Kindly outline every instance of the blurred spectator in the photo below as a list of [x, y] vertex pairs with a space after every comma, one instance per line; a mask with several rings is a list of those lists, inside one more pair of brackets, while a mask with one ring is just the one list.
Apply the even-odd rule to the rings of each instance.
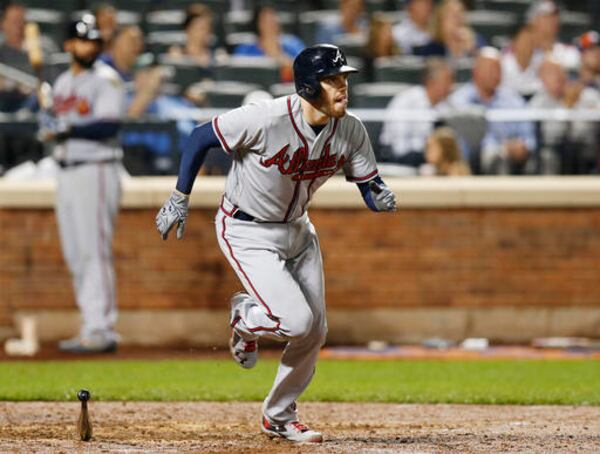
[[366, 53], [369, 58], [373, 59], [381, 57], [390, 57], [399, 54], [399, 49], [393, 37], [392, 21], [385, 16], [380, 14], [374, 14], [370, 22], [369, 35]]
[[214, 38], [213, 31], [213, 15], [210, 8], [201, 4], [194, 4], [187, 7], [185, 20], [183, 25], [186, 35], [186, 42], [184, 46], [176, 45], [171, 47], [168, 53], [172, 56], [186, 56], [202, 66], [209, 66], [213, 64], [215, 55], [213, 47]]
[[[36, 72], [30, 62], [28, 54], [25, 48], [25, 16], [26, 10], [21, 4], [15, 3], [9, 3], [2, 12], [1, 21], [1, 27], [3, 35], [0, 47], [0, 63], [7, 65], [32, 75]], [[4, 112], [13, 112], [24, 106], [33, 89], [24, 85], [13, 79], [5, 78], [0, 78], [0, 110]]]
[[320, 22], [316, 31], [315, 38], [317, 43], [335, 43], [338, 37], [349, 34], [353, 35], [366, 34], [368, 24], [364, 9], [364, 0], [340, 0], [339, 5], [339, 14], [333, 17]]
[[428, 139], [425, 151], [425, 158], [426, 162], [419, 170], [420, 174], [426, 176], [466, 176], [471, 174], [468, 164], [463, 160], [458, 140], [453, 130], [448, 127], [441, 127], [435, 129]]
[[128, 117], [139, 118], [144, 114], [151, 103], [159, 93], [163, 78], [162, 68], [156, 67], [135, 71], [136, 64], [144, 48], [144, 41], [141, 29], [136, 25], [130, 25], [118, 29], [115, 34], [111, 51], [102, 55], [99, 59], [114, 68], [125, 82], [134, 82], [133, 95], [128, 103]]
[[534, 54], [535, 46], [533, 39], [533, 32], [530, 25], [521, 25], [516, 28], [511, 42], [509, 46], [503, 50], [502, 61], [502, 85], [518, 92], [526, 99], [528, 99], [541, 89], [541, 82], [538, 75], [538, 70], [541, 63], [541, 59], [539, 54]]
[[[17, 69], [33, 76], [35, 70], [31, 63], [26, 47], [25, 30], [25, 7], [18, 3], [8, 2], [2, 11], [0, 19], [0, 25], [3, 35], [0, 47], [0, 63]], [[29, 135], [17, 132], [13, 133], [7, 131], [0, 135], [0, 176], [9, 168], [29, 160], [38, 161], [43, 155], [43, 147], [33, 138]], [[20, 109], [29, 107], [33, 108], [35, 103], [34, 87], [19, 82], [19, 77], [10, 78], [0, 77], [0, 111], [10, 113], [16, 112]], [[38, 66], [42, 63], [41, 52], [38, 52]]]
[[434, 124], [431, 120], [419, 122], [398, 120], [393, 118], [398, 117], [399, 111], [438, 109], [442, 108], [453, 87], [453, 72], [445, 61], [433, 58], [428, 61], [424, 77], [423, 85], [413, 87], [395, 96], [390, 102], [386, 111], [386, 117], [390, 119], [383, 124], [380, 142], [384, 147], [388, 147], [392, 156], [390, 160], [396, 163], [417, 168], [425, 162], [424, 152], [427, 140], [433, 130]]
[[567, 69], [574, 69], [578, 67], [580, 63], [580, 57], [579, 52], [575, 46], [564, 44], [559, 41], [560, 17], [560, 12], [556, 3], [552, 0], [536, 0], [531, 5], [527, 11], [526, 16], [527, 22], [531, 25], [537, 53], [544, 54], [549, 53]]
[[392, 31], [392, 22], [385, 15], [374, 13], [371, 19], [368, 39], [366, 47], [364, 50], [365, 72], [367, 76], [367, 80], [375, 80], [375, 75], [374, 62], [376, 58], [385, 57], [391, 57], [399, 54], [399, 50], [393, 38]]
[[415, 55], [430, 56], [441, 56], [454, 58], [458, 58], [472, 56], [476, 53], [477, 48], [483, 46], [483, 40], [466, 24], [465, 8], [463, 4], [460, 0], [444, 0], [435, 8], [432, 26], [433, 34], [432, 32], [433, 40], [424, 46], [413, 49]]
[[396, 43], [401, 49], [403, 53], [408, 54], [413, 53], [413, 49], [424, 46], [431, 42], [432, 38], [430, 31], [430, 20], [433, 9], [433, 0], [408, 0], [406, 7], [407, 16], [393, 28], [393, 36]]
[[597, 89], [600, 89], [600, 34], [595, 31], [590, 31], [579, 37], [577, 41], [578, 47], [581, 53], [581, 63], [579, 75], [579, 82], [583, 85]]
[[103, 3], [105, 2], [96, 4], [92, 7], [92, 11], [101, 34], [103, 42], [103, 51], [106, 52], [110, 51], [118, 25], [117, 16], [117, 9], [110, 3]]
[[[469, 150], [468, 156], [474, 166], [480, 166], [484, 174], [511, 174], [534, 173], [536, 169], [533, 154], [536, 148], [536, 141], [534, 125], [529, 122], [489, 122], [486, 133], [482, 141], [480, 150]], [[479, 106], [488, 109], [521, 109], [525, 107], [525, 103], [522, 97], [514, 90], [500, 86], [502, 72], [501, 63], [501, 54], [497, 49], [490, 47], [484, 47], [479, 51], [473, 67], [473, 81], [465, 85], [454, 93], [449, 101], [452, 106], [458, 108], [466, 108], [470, 106]]]
[[[542, 150], [544, 161], [548, 169], [545, 173], [577, 174], [582, 173], [590, 173], [595, 166], [597, 147], [597, 124], [592, 122], [576, 121], [545, 121], [541, 123]], [[555, 59], [548, 57], [544, 61], [540, 68], [540, 74], [543, 84], [543, 90], [532, 98], [529, 104], [530, 108], [543, 109], [569, 109], [573, 111], [600, 108], [600, 95], [596, 89], [588, 87], [583, 87], [575, 82], [569, 82], [565, 68]]]
[[255, 9], [252, 23], [254, 32], [257, 36], [257, 42], [249, 44], [239, 44], [234, 50], [234, 55], [253, 56], [266, 56], [275, 59], [281, 67], [282, 81], [289, 82], [293, 80], [292, 64], [294, 59], [305, 47], [302, 41], [294, 35], [282, 34], [276, 10], [269, 6], [260, 6]]

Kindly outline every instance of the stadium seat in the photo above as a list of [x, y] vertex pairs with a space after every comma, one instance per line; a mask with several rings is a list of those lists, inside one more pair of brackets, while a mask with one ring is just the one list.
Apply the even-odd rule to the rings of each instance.
[[563, 10], [560, 15], [560, 40], [566, 43], [571, 43], [573, 39], [590, 30], [592, 26], [592, 21], [590, 15], [582, 12], [565, 11]]
[[34, 22], [38, 24], [41, 33], [51, 38], [53, 42], [60, 46], [65, 38], [66, 16], [63, 12], [55, 9], [37, 8], [28, 8], [26, 14], [26, 20], [29, 22]]
[[253, 91], [263, 89], [260, 85], [246, 83], [234, 81], [203, 81], [189, 87], [196, 93], [200, 93], [206, 98], [206, 107], [223, 108], [232, 108], [239, 107], [242, 103], [247, 94]]
[[404, 83], [384, 82], [376, 82], [374, 83], [366, 83], [358, 84], [351, 86], [352, 94], [350, 98], [351, 104], [353, 108], [369, 108], [382, 109], [386, 108], [392, 98], [396, 95], [412, 87], [413, 85]]
[[446, 111], [446, 115], [444, 119], [445, 123], [454, 130], [463, 143], [468, 146], [472, 154], [468, 157], [471, 168], [476, 174], [480, 174], [480, 157], [479, 150], [487, 129], [487, 122], [485, 118], [485, 111], [483, 108], [474, 107], [451, 111]]
[[335, 38], [334, 44], [340, 47], [344, 52], [347, 57], [357, 57], [362, 58], [364, 55], [364, 51], [367, 44], [368, 36], [360, 35], [345, 34]]
[[297, 15], [301, 13], [310, 9], [310, 6], [313, 2], [310, 0], [280, 0], [277, 5], [279, 10], [293, 12]]
[[477, 9], [483, 9], [493, 11], [510, 12], [522, 17], [525, 13], [531, 4], [531, 0], [484, 0], [479, 2]]
[[[120, 26], [133, 25], [141, 24], [143, 18], [143, 14], [138, 12], [127, 10], [123, 10], [121, 9], [117, 11], [117, 22]], [[93, 10], [87, 9], [84, 9], [72, 12], [69, 16], [70, 19], [77, 19], [81, 17], [85, 14], [91, 14]]]
[[156, 31], [148, 34], [146, 38], [146, 49], [156, 55], [166, 53], [171, 46], [176, 45], [184, 45], [186, 41], [186, 36], [184, 31]]
[[[385, 109], [394, 96], [411, 87], [413, 85], [401, 83], [393, 83], [377, 82], [375, 83], [364, 83], [351, 86], [352, 92], [350, 99], [352, 108], [361, 109]], [[376, 153], [377, 158], [381, 160], [383, 156], [379, 154], [379, 146], [378, 148], [379, 138], [383, 125], [383, 121], [365, 121], [364, 123]]]
[[469, 82], [472, 78], [472, 70], [474, 62], [472, 58], [462, 58], [457, 61], [453, 65], [455, 73], [455, 83], [464, 83]]
[[[186, 14], [184, 8], [176, 9], [169, 5], [169, 9], [164, 9], [148, 12], [145, 16], [145, 23], [146, 32], [165, 31], [183, 31], [183, 26]], [[223, 41], [222, 37], [225, 35], [223, 21], [224, 12], [213, 9], [213, 30], [217, 44], [221, 45]]]
[[170, 9], [168, 10], [160, 10], [147, 13], [145, 17], [146, 25], [146, 31], [149, 33], [161, 31], [182, 31], [182, 25], [185, 19], [185, 11], [180, 9]]
[[169, 120], [154, 120], [146, 118], [138, 121], [130, 120], [123, 124], [120, 136], [124, 152], [123, 165], [131, 175], [165, 175], [177, 173], [179, 158], [177, 145], [179, 140], [176, 122]]
[[244, 44], [251, 44], [257, 42], [257, 37], [254, 33], [248, 32], [239, 32], [235, 33], [230, 33], [225, 36], [225, 45], [229, 54], [233, 53], [237, 45]]
[[[252, 32], [252, 18], [253, 12], [249, 10], [245, 11], [232, 11], [225, 14], [224, 19], [224, 29], [226, 34], [244, 32]], [[278, 11], [278, 17], [282, 32], [290, 34], [297, 34], [297, 27], [296, 16], [294, 13], [282, 11]]]
[[225, 63], [217, 65], [215, 69], [215, 78], [219, 81], [237, 81], [260, 85], [266, 89], [280, 81], [280, 68], [276, 61], [270, 58], [264, 57], [256, 57], [234, 56], [228, 59]]
[[398, 82], [412, 84], [416, 84], [421, 83], [423, 72], [425, 68], [425, 62], [421, 57], [407, 56], [400, 57], [387, 57], [377, 58], [374, 63], [375, 69], [375, 74], [376, 82]]
[[27, 6], [28, 9], [32, 8], [37, 9], [46, 9], [51, 8], [60, 11], [64, 13], [69, 13], [81, 9], [86, 6], [82, 0], [55, 0], [51, 1], [45, 0], [28, 0], [22, 3]]
[[299, 14], [299, 34], [304, 43], [308, 46], [316, 44], [315, 40], [317, 28], [319, 23], [332, 17], [336, 17], [338, 13], [336, 10], [321, 10], [317, 11], [309, 11]]
[[509, 36], [518, 20], [517, 16], [515, 14], [508, 12], [481, 10], [467, 12], [467, 19], [469, 24], [476, 32], [480, 34], [489, 42], [491, 41], [494, 36]]
[[214, 79], [214, 72], [213, 68], [200, 65], [194, 61], [184, 56], [180, 56], [174, 57], [167, 54], [163, 54], [158, 57], [159, 63], [170, 67], [174, 69], [172, 81], [180, 87], [182, 92], [186, 90], [191, 85], [206, 79]]
[[[196, 0], [166, 0], [149, 2], [148, 0], [137, 0], [148, 5], [152, 5], [155, 10], [160, 9], [172, 9], [185, 10], [189, 5], [200, 3], [210, 8], [216, 14], [222, 15], [230, 9], [230, 2], [222, 0], [204, 0], [200, 1]], [[128, 0], [119, 0], [125, 4]]]

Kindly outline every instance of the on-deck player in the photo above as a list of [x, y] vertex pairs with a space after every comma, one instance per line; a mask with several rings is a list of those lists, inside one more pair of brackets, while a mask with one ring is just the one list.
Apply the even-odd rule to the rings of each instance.
[[241, 107], [219, 116], [194, 130], [182, 159], [176, 189], [157, 214], [156, 225], [164, 240], [172, 227], [177, 223], [177, 239], [183, 236], [192, 185], [208, 149], [220, 145], [232, 158], [233, 162], [220, 208], [216, 216], [216, 228], [219, 245], [247, 291], [234, 295], [231, 302], [232, 335], [230, 345], [233, 358], [244, 368], [252, 368], [257, 360], [257, 340], [262, 337], [287, 342], [274, 384], [264, 403], [260, 430], [273, 437], [282, 437], [295, 442], [322, 442], [322, 435], [299, 422], [295, 402], [311, 381], [320, 349], [324, 342], [327, 331], [322, 260], [317, 236], [306, 210], [309, 201], [316, 190], [340, 169], [349, 181], [357, 183], [368, 207], [374, 211], [395, 211], [395, 196], [379, 177], [371, 144], [361, 121], [347, 112], [348, 96], [348, 74], [358, 71], [348, 65], [341, 49], [331, 45], [318, 45], [302, 51], [294, 62], [294, 75], [297, 94]]
[[117, 141], [117, 135], [124, 112], [124, 87], [117, 73], [110, 67], [96, 60], [102, 48], [102, 41], [93, 16], [85, 14], [81, 19], [70, 23], [65, 48], [71, 55], [70, 68], [58, 77], [53, 90], [53, 113], [55, 120], [43, 126], [38, 134], [42, 140], [56, 142], [53, 155], [59, 165], [56, 211], [64, 258], [72, 275], [76, 298], [82, 317], [82, 325], [79, 335], [59, 343], [60, 350], [78, 353], [90, 353], [115, 351], [117, 339], [114, 329], [117, 313], [115, 294], [115, 276], [112, 257], [112, 240], [115, 221], [120, 199], [120, 175], [122, 151]]

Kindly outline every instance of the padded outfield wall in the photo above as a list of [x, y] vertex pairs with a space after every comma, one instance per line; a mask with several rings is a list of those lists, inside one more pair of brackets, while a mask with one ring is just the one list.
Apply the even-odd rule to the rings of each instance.
[[[531, 177], [523, 178], [479, 177], [454, 179], [386, 179], [398, 196], [399, 212], [391, 214], [373, 214], [364, 207], [356, 186], [336, 177], [317, 193], [309, 214], [318, 231], [324, 256], [330, 343], [362, 343], [374, 339], [395, 342], [413, 342], [436, 336], [457, 340], [471, 336], [484, 336], [500, 342], [524, 342], [539, 336], [583, 336], [600, 338], [600, 179], [583, 177], [567, 178]], [[174, 185], [174, 178], [159, 178], [132, 178], [124, 181], [124, 200], [118, 221], [115, 248], [120, 314], [118, 328], [124, 343], [151, 345], [165, 344], [226, 345], [228, 334], [228, 299], [241, 286], [217, 245], [213, 220], [225, 180], [219, 177], [199, 178], [192, 199], [192, 209], [184, 241], [162, 241], [153, 225], [155, 213]], [[14, 323], [21, 315], [36, 315], [42, 340], [54, 340], [77, 331], [78, 317], [69, 279], [61, 254], [53, 208], [54, 186], [52, 181], [25, 182], [0, 180], [0, 339], [14, 334]]]

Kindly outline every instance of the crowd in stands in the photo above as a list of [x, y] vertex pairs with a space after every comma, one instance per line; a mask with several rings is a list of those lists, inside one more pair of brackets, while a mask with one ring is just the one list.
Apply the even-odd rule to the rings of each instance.
[[[379, 123], [368, 128], [379, 159], [415, 175], [520, 174], [598, 174], [600, 158], [599, 121], [485, 121], [484, 113], [492, 109], [537, 109], [600, 110], [600, 36], [595, 30], [600, 24], [600, 2], [577, 0], [560, 3], [554, 0], [284, 0], [276, 1], [244, 0], [91, 2], [83, 0], [62, 0], [58, 2], [2, 2], [0, 57], [0, 111], [5, 125], [0, 131], [0, 174], [24, 160], [39, 158], [44, 152], [40, 144], [9, 129], [11, 122], [34, 117], [37, 104], [34, 83], [23, 74], [51, 81], [69, 65], [61, 51], [64, 26], [75, 14], [94, 13], [103, 38], [104, 51], [100, 60], [116, 69], [128, 87], [128, 116], [132, 124], [149, 119], [165, 121], [165, 127], [136, 131], [134, 126], [123, 133], [123, 144], [135, 152], [144, 151], [133, 173], [174, 173], [177, 152], [197, 120], [194, 115], [198, 108], [230, 108], [241, 104], [249, 93], [257, 91], [269, 97], [293, 93], [292, 60], [305, 46], [325, 41], [339, 45], [361, 73], [350, 78], [351, 108], [378, 107], [385, 110]], [[405, 118], [409, 111], [433, 110], [434, 117]], [[41, 61], [34, 61], [32, 46], [41, 46]], [[221, 169], [228, 163], [216, 160]]]

